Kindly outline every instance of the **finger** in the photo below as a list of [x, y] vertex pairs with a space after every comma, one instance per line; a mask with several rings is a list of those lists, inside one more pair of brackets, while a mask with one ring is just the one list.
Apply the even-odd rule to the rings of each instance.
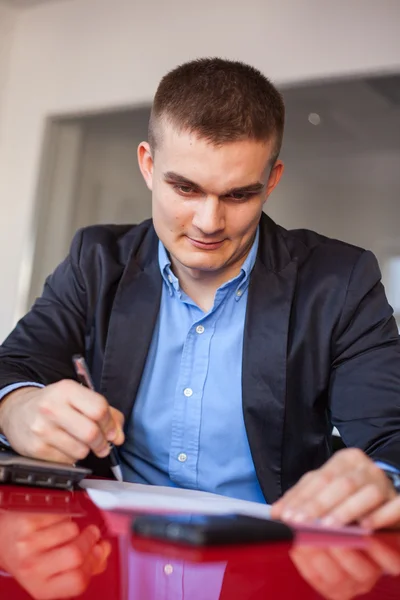
[[271, 510], [271, 516], [274, 518], [280, 518], [284, 512], [289, 510], [299, 505], [307, 499], [317, 493], [332, 480], [333, 476], [329, 471], [323, 471], [322, 469], [317, 471], [311, 471], [304, 475], [295, 486], [285, 493], [282, 498], [272, 505]]
[[339, 526], [348, 524], [354, 521], [358, 521], [373, 510], [377, 508], [387, 501], [387, 497], [388, 491], [381, 488], [375, 484], [369, 484], [364, 486], [356, 493], [343, 502], [321, 520], [321, 524], [325, 526]]
[[[77, 597], [83, 594], [87, 588], [92, 576], [100, 574], [106, 570], [108, 557], [111, 551], [111, 544], [106, 541], [101, 541], [92, 547], [92, 551], [87, 560], [82, 566], [56, 575], [46, 581], [45, 586], [41, 586], [40, 592], [42, 600], [57, 598], [68, 598]], [[98, 559], [96, 568], [93, 568], [91, 557], [92, 555]]]
[[97, 575], [101, 573], [106, 569], [107, 565], [108, 558], [111, 553], [112, 548], [110, 542], [106, 540], [100, 540], [93, 548], [92, 552], [88, 556], [85, 566], [89, 575]]
[[396, 528], [400, 526], [400, 496], [398, 495], [393, 499], [377, 509], [361, 521], [361, 526], [366, 528], [375, 530], [382, 528]]
[[[294, 549], [289, 552], [290, 557], [297, 569], [303, 579], [314, 589], [325, 598], [332, 600], [336, 600], [332, 592], [332, 584], [325, 577], [321, 577], [319, 570], [316, 570], [310, 558], [315, 555], [316, 549], [312, 548], [296, 547], [295, 545]], [[341, 592], [343, 596], [343, 590], [341, 587]]]
[[380, 540], [372, 538], [368, 547], [367, 551], [373, 560], [377, 563], [384, 573], [388, 573], [395, 576], [400, 575], [400, 554], [399, 550], [392, 547]]
[[76, 523], [69, 520], [65, 520], [52, 526], [35, 533], [24, 539], [16, 542], [16, 546], [19, 558], [22, 564], [27, 559], [31, 560], [33, 556], [38, 555], [53, 548], [70, 542], [79, 535], [79, 529]]
[[[303, 577], [306, 577], [313, 587], [317, 587], [331, 598], [336, 597], [335, 591], [340, 590], [342, 596], [346, 598], [349, 587], [353, 589], [354, 583], [349, 576], [344, 570], [330, 554], [329, 550], [318, 548], [302, 548], [302, 554], [301, 559], [298, 555], [295, 562], [301, 572]], [[302, 570], [300, 568], [301, 564]]]
[[124, 432], [123, 427], [124, 429], [124, 423], [125, 419], [124, 415], [120, 411], [113, 407], [110, 407], [111, 417], [112, 415], [113, 420], [116, 425], [116, 435], [112, 441], [116, 445], [120, 445], [124, 443], [125, 439]]
[[[286, 494], [279, 502], [279, 506], [277, 511], [273, 510], [271, 514], [276, 518], [282, 518], [286, 520], [292, 520], [296, 513], [301, 513], [297, 520], [301, 521], [305, 519], [301, 509], [310, 501], [316, 503], [320, 496], [332, 482], [343, 477], [348, 475], [350, 477], [349, 486], [354, 485], [357, 479], [361, 479], [360, 475], [355, 475], [356, 472], [364, 472], [369, 479], [377, 479], [381, 484], [386, 479], [382, 471], [359, 449], [352, 448], [343, 450], [338, 452], [321, 468], [305, 475], [296, 486]], [[318, 514], [323, 514], [322, 511]]]
[[72, 406], [83, 414], [89, 419], [97, 423], [100, 429], [104, 434], [108, 441], [113, 441], [116, 436], [118, 424], [114, 420], [111, 413], [110, 406], [104, 396], [93, 391], [84, 388], [77, 383], [77, 389], [84, 393], [84, 398], [81, 398], [80, 394], [78, 394], [76, 388], [69, 394], [68, 398], [71, 405]]
[[[58, 427], [62, 429], [68, 434], [80, 442], [80, 444], [89, 447], [97, 456], [102, 457], [106, 456], [109, 452], [109, 445], [102, 431], [97, 423], [68, 404], [61, 403], [56, 407], [41, 406], [40, 411], [45, 415]], [[38, 425], [33, 432], [42, 437], [48, 442], [46, 431], [41, 432]]]
[[317, 548], [303, 548], [302, 551], [303, 567], [311, 574], [313, 574], [313, 578], [325, 583], [328, 587], [335, 586], [342, 586], [348, 578], [347, 574], [343, 569], [330, 554], [328, 550]]
[[306, 473], [292, 489], [287, 492], [278, 502], [273, 505], [274, 510], [272, 513], [273, 517], [278, 511], [279, 517], [285, 511], [291, 511], [300, 506], [309, 499], [319, 493], [332, 481], [338, 476], [347, 471], [349, 465], [353, 464], [357, 458], [360, 460], [360, 452], [362, 459], [366, 458], [364, 454], [356, 449], [347, 449], [338, 452], [321, 468]]
[[[20, 513], [12, 516], [16, 539], [24, 539], [56, 524], [71, 519], [64, 514], [28, 514]], [[11, 516], [10, 512], [7, 516]]]
[[[46, 388], [47, 394], [42, 402], [52, 413], [57, 413], [60, 405], [67, 403], [77, 411], [85, 416], [90, 420], [96, 423], [100, 429], [109, 440], [115, 435], [115, 424], [111, 416], [110, 407], [105, 399], [102, 395], [79, 384], [75, 381], [69, 380], [64, 380], [51, 385]], [[56, 397], [57, 402], [53, 402]], [[60, 399], [65, 402], [59, 402]]]
[[91, 448], [66, 431], [52, 424], [48, 427], [47, 438], [47, 442], [49, 446], [58, 451], [69, 458], [68, 462], [74, 463], [79, 460], [83, 460], [88, 454]]
[[70, 456], [65, 454], [52, 446], [44, 442], [44, 440], [37, 437], [31, 441], [25, 453], [26, 456], [29, 457], [47, 461], [52, 462], [68, 464], [73, 464], [74, 460]]
[[34, 571], [35, 575], [38, 579], [46, 579], [60, 573], [70, 570], [81, 568], [85, 561], [88, 554], [100, 538], [100, 532], [97, 526], [91, 525], [84, 530], [73, 541], [61, 546], [57, 546], [27, 562], [26, 568]]
[[[314, 493], [311, 498], [304, 498], [296, 501], [290, 506], [291, 518], [294, 522], [303, 522], [310, 521], [325, 516], [364, 486], [370, 478], [366, 468], [362, 468], [357, 470], [346, 473], [345, 475], [339, 476], [329, 483], [324, 486], [318, 493]], [[283, 518], [288, 518], [287, 511]]]
[[330, 548], [330, 552], [332, 556], [341, 567], [346, 572], [355, 580], [362, 584], [363, 582], [367, 585], [365, 592], [372, 587], [372, 586], [383, 573], [381, 568], [372, 560], [358, 550], [343, 548], [345, 547]]

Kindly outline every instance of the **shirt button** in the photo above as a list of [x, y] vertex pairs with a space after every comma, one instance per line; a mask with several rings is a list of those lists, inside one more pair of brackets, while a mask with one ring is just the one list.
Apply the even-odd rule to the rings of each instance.
[[164, 567], [164, 571], [165, 575], [171, 575], [173, 572], [173, 566], [170, 564], [166, 564]]
[[171, 284], [173, 281], [173, 279], [171, 274], [169, 274], [168, 276], [168, 280]]
[[240, 288], [239, 290], [237, 290], [236, 294], [239, 298], [242, 294], [243, 292]]
[[187, 458], [187, 455], [184, 453], [180, 453], [178, 456], [178, 461], [181, 462], [186, 462]]
[[203, 326], [202, 325], [198, 325], [196, 328], [196, 332], [199, 334], [202, 334], [204, 331], [205, 330]]
[[191, 397], [193, 393], [193, 390], [190, 388], [185, 388], [184, 391], [184, 395], [187, 397]]

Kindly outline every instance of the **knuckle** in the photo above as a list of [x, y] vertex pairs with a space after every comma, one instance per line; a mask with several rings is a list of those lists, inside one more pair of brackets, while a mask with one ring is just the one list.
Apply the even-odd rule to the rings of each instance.
[[89, 425], [85, 436], [85, 441], [90, 445], [92, 445], [98, 442], [99, 434], [99, 430], [97, 426], [93, 423], [94, 424]]
[[37, 405], [40, 413], [47, 415], [47, 414], [51, 414], [53, 411], [53, 404], [51, 395], [45, 394], [39, 400]]
[[367, 486], [369, 496], [372, 502], [377, 503], [382, 503], [385, 499], [386, 501], [386, 494], [382, 488], [376, 485], [371, 484]]
[[68, 379], [64, 379], [56, 383], [48, 387], [53, 387], [54, 385], [54, 389], [56, 389], [58, 393], [60, 393], [64, 395], [68, 395], [74, 391], [76, 390], [76, 388], [77, 382]]
[[366, 456], [362, 450], [358, 448], [348, 448], [343, 450], [343, 452], [347, 452], [347, 458], [351, 460], [350, 461], [355, 463], [365, 459], [367, 457]]
[[68, 582], [69, 584], [69, 588], [72, 592], [72, 596], [78, 596], [84, 593], [87, 587], [88, 583], [88, 576], [84, 571], [80, 570], [75, 570], [69, 574]]
[[348, 493], [354, 492], [354, 491], [358, 489], [360, 484], [360, 478], [357, 474], [353, 473], [345, 473], [347, 474], [343, 475], [342, 480], [343, 486]]
[[77, 446], [74, 452], [74, 456], [77, 460], [81, 460], [85, 459], [88, 455], [90, 450], [89, 449], [88, 447], [82, 445], [82, 446]]
[[66, 533], [72, 537], [78, 537], [80, 531], [77, 523], [73, 521], [71, 521], [66, 523]]
[[37, 438], [32, 441], [31, 446], [31, 451], [34, 456], [39, 457], [45, 457], [46, 453], [47, 447], [44, 441], [39, 438]]
[[326, 504], [325, 502], [321, 500], [321, 498], [317, 496], [310, 502], [310, 506], [312, 506], [313, 512], [314, 512], [319, 515], [321, 513], [326, 509]]
[[101, 421], [107, 418], [109, 411], [108, 405], [106, 403], [101, 397], [98, 398], [100, 398], [94, 406], [92, 411], [93, 417], [96, 421]]
[[46, 429], [45, 424], [43, 420], [39, 418], [35, 418], [32, 423], [30, 427], [32, 433], [36, 435], [36, 436], [43, 437], [46, 431]]
[[332, 472], [323, 469], [318, 472], [318, 477], [322, 485], [323, 484], [327, 485], [331, 483], [335, 476]]
[[110, 409], [112, 416], [118, 423], [121, 427], [123, 427], [125, 420], [125, 418], [122, 412], [117, 409], [113, 408], [115, 407], [110, 407]]
[[313, 480], [316, 474], [316, 472], [315, 470], [311, 470], [305, 474], [300, 478], [300, 482], [304, 483], [308, 483]]
[[83, 551], [79, 547], [75, 545], [71, 545], [68, 549], [67, 554], [66, 561], [68, 564], [70, 569], [75, 568], [81, 567], [84, 562], [85, 558]]

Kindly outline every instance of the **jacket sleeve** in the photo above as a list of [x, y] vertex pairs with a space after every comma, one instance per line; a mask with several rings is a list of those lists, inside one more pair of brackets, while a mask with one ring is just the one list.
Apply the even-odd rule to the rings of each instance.
[[71, 360], [72, 354], [84, 352], [86, 313], [86, 296], [84, 280], [80, 267], [83, 232], [79, 231], [73, 239], [69, 255], [46, 280], [42, 296], [38, 298], [31, 309], [19, 322], [15, 328], [0, 347], [0, 389], [19, 382], [35, 382], [46, 385], [65, 378], [76, 378]]
[[330, 406], [332, 423], [337, 427], [346, 445], [361, 448], [375, 460], [380, 460], [394, 466], [400, 467], [400, 341], [392, 310], [387, 301], [377, 261], [372, 253], [367, 251], [362, 253], [354, 267], [348, 286], [345, 303], [332, 342], [332, 367], [330, 385]]

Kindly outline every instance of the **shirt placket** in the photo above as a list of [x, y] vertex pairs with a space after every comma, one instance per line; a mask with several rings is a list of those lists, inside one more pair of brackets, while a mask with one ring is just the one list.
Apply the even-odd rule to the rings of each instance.
[[169, 474], [172, 481], [179, 486], [183, 487], [196, 488], [198, 475], [197, 468], [198, 462], [203, 392], [209, 366], [210, 346], [215, 327], [216, 314], [211, 313], [206, 316], [194, 322], [187, 335], [182, 354], [178, 381], [175, 393], [169, 464]]

